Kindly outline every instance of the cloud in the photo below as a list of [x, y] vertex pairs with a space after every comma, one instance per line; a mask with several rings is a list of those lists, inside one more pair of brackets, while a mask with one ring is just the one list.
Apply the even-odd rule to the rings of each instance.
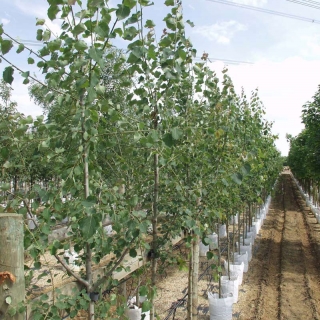
[[10, 22], [10, 20], [5, 18], [2, 18], [1, 21], [2, 24], [5, 25], [9, 24]]
[[41, 2], [37, 1], [37, 3], [32, 5], [30, 8], [30, 5], [26, 1], [18, 0], [14, 0], [14, 5], [23, 13], [29, 16], [46, 19], [46, 26], [50, 29], [53, 34], [57, 36], [61, 34], [62, 30], [60, 26], [61, 22], [57, 20], [52, 21], [48, 19], [47, 14], [48, 7], [42, 0]]
[[192, 31], [192, 33], [200, 34], [210, 40], [222, 44], [228, 44], [231, 42], [230, 41], [237, 32], [246, 30], [247, 28], [245, 25], [233, 20], [228, 21], [218, 22], [212, 25], [208, 26], [199, 26], [195, 27]]
[[[301, 121], [301, 115], [302, 107], [306, 102], [311, 100], [317, 89], [320, 82], [320, 73], [314, 71], [320, 69], [320, 60], [309, 61], [298, 57], [292, 57], [280, 62], [271, 62], [266, 60], [262, 60], [252, 65], [234, 65], [228, 66], [230, 76], [238, 93], [240, 93], [242, 85], [249, 98], [252, 90], [259, 89], [259, 96], [264, 104], [266, 111], [265, 119], [274, 122], [273, 129], [273, 133], [279, 135], [279, 140], [275, 143], [284, 156], [288, 153], [289, 146], [285, 137], [287, 132], [296, 136], [303, 128]], [[220, 62], [215, 62], [210, 66], [220, 75], [224, 64]]]

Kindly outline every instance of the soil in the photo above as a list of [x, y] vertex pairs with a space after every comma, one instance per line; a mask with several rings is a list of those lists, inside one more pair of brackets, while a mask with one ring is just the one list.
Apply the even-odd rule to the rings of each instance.
[[[240, 319], [244, 320], [257, 319], [270, 320], [274, 319], [285, 320], [320, 319], [320, 292], [319, 288], [320, 280], [320, 226], [302, 198], [298, 189], [289, 171], [284, 171], [281, 176], [266, 219], [254, 244], [253, 257], [249, 265], [249, 271], [244, 274], [243, 282], [239, 289], [239, 302], [233, 305], [233, 319]], [[168, 317], [170, 307], [185, 295], [187, 284], [187, 272], [182, 272], [173, 268], [168, 270], [166, 278], [159, 282], [159, 298], [156, 307], [160, 319], [170, 319], [181, 320], [186, 319], [186, 304], [176, 310], [175, 316]], [[206, 271], [207, 263], [203, 260], [202, 267], [199, 273], [203, 273], [204, 277], [199, 283], [199, 319], [204, 320], [210, 319], [209, 315], [207, 295], [208, 290], [216, 290], [217, 284], [213, 280], [210, 269]]]

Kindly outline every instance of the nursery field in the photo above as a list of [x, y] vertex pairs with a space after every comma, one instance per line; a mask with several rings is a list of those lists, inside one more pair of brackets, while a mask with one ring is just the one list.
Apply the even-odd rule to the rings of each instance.
[[[255, 242], [253, 250], [253, 257], [250, 263], [248, 272], [244, 273], [243, 282], [239, 289], [239, 302], [233, 305], [233, 319], [319, 319], [320, 305], [320, 293], [318, 289], [320, 281], [319, 255], [320, 243], [320, 226], [300, 195], [290, 172], [284, 171], [276, 190], [266, 219]], [[159, 294], [157, 303], [157, 310], [161, 319], [173, 319], [180, 320], [186, 318], [186, 304], [180, 307], [169, 318], [170, 307], [184, 297], [186, 292], [188, 275], [187, 271], [180, 271], [173, 269], [168, 271], [159, 286]], [[217, 290], [217, 286], [211, 274], [212, 272], [205, 260], [203, 256], [199, 274], [204, 274], [199, 283], [199, 319], [209, 319], [209, 307], [207, 297], [207, 291]]]

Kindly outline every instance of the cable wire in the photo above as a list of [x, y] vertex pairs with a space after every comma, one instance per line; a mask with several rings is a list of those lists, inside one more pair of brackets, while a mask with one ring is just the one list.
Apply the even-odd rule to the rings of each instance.
[[[236, 60], [228, 59], [218, 58], [210, 57], [210, 54], [208, 58], [206, 58], [210, 61], [208, 62], [216, 61], [220, 61], [232, 64], [248, 64], [253, 65], [254, 63], [246, 61]], [[202, 60], [201, 57], [195, 57], [195, 60]]]
[[286, 13], [282, 12], [275, 11], [247, 5], [236, 3], [230, 1], [224, 0], [206, 0], [212, 2], [229, 5], [241, 8], [269, 14], [276, 15], [284, 17], [298, 20], [313, 23], [320, 24], [320, 20], [313, 19], [299, 16]]
[[289, 2], [295, 3], [301, 5], [317, 9], [320, 9], [320, 3], [316, 3], [318, 4], [316, 5], [313, 3], [306, 2], [302, 1], [294, 0], [286, 0]]

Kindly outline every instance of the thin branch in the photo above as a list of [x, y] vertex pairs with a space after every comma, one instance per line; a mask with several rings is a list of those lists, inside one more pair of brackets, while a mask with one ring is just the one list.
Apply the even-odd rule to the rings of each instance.
[[[64, 95], [65, 93], [58, 90], [54, 88], [49, 87], [49, 86], [42, 82], [32, 76], [29, 75], [29, 79], [30, 78], [39, 84], [43, 86], [56, 92], [57, 93]], [[15, 65], [5, 58], [4, 57], [3, 55], [0, 55], [0, 58], [7, 62], [7, 63], [20, 72], [23, 73], [24, 71]]]
[[55, 254], [55, 257], [67, 271], [68, 272], [72, 275], [75, 279], [86, 287], [90, 286], [89, 285], [89, 284], [86, 280], [82, 279], [79, 275], [75, 273], [65, 261], [59, 255]]
[[44, 61], [45, 62], [47, 62], [47, 60], [42, 57], [37, 53], [33, 51], [33, 50], [26, 46], [21, 42], [20, 42], [17, 40], [13, 38], [8, 34], [4, 32], [2, 33], [5, 35], [14, 42], [20, 45], [23, 44], [25, 49], [26, 49], [31, 53], [38, 57], [40, 59]]
[[125, 256], [128, 252], [130, 248], [131, 247], [129, 247], [125, 249], [117, 263], [112, 267], [110, 271], [109, 271], [101, 278], [94, 284], [93, 289], [94, 290], [95, 290], [108, 278], [119, 265], [121, 263]]

